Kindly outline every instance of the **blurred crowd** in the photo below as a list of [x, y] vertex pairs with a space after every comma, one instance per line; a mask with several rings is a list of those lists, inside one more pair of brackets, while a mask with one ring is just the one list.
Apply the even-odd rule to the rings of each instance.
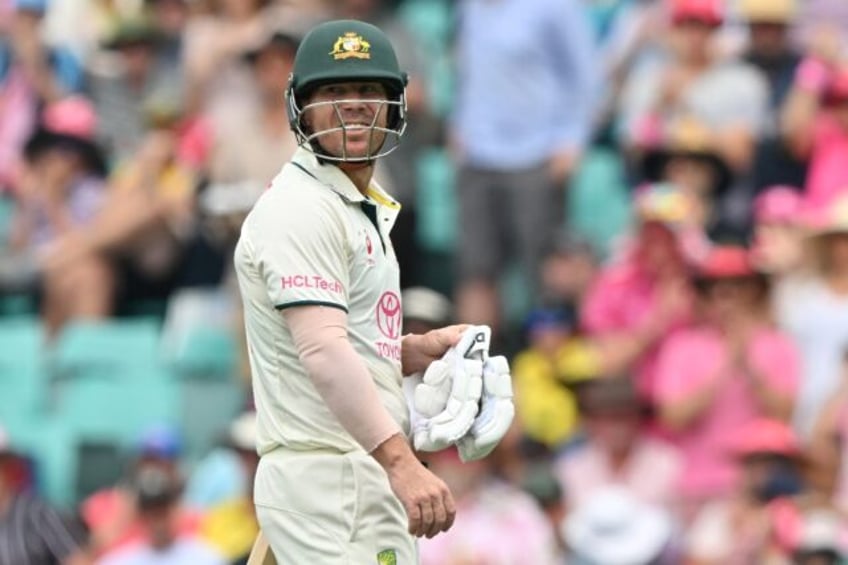
[[[836, 564], [848, 559], [848, 89], [848, 2], [830, 0], [0, 0], [0, 317], [37, 316], [50, 344], [76, 323], [170, 314], [176, 296], [198, 288], [229, 298], [226, 316], [237, 340], [241, 334], [231, 257], [241, 221], [253, 202], [295, 149], [282, 98], [298, 42], [312, 24], [332, 17], [371, 20], [389, 34], [409, 75], [409, 128], [400, 149], [378, 165], [377, 178], [405, 207], [392, 235], [402, 270], [405, 333], [461, 321], [491, 325], [496, 349], [510, 353], [517, 416], [513, 429], [489, 459], [464, 465], [451, 449], [425, 458], [458, 499], [458, 518], [451, 532], [420, 543], [423, 565], [574, 563], [581, 565]], [[214, 450], [188, 464], [179, 429], [154, 425], [139, 438], [118, 484], [104, 484], [69, 508], [57, 508], [43, 493], [22, 439], [0, 432], [0, 565], [101, 563], [110, 565], [244, 563], [257, 530], [251, 499], [255, 433], [249, 398]], [[242, 364], [233, 376], [250, 393]]]

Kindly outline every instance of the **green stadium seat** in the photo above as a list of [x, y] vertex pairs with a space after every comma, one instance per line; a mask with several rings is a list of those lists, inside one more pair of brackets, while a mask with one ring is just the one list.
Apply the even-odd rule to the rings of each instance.
[[44, 414], [48, 392], [48, 381], [42, 355], [44, 339], [43, 328], [37, 318], [22, 317], [0, 320], [0, 424], [14, 436], [26, 430]]
[[431, 110], [438, 116], [446, 116], [451, 109], [454, 96], [454, 72], [450, 50], [451, 36], [453, 32], [453, 11], [450, 2], [443, 0], [407, 0], [399, 6], [398, 14], [413, 37], [418, 52], [425, 55], [421, 60], [424, 76], [424, 80], [430, 100]]
[[398, 15], [410, 31], [415, 35], [417, 40], [424, 42], [432, 42], [426, 46], [432, 47], [438, 45], [447, 46], [452, 30], [452, 16], [449, 2], [442, 0], [405, 0], [398, 9]]
[[68, 427], [80, 441], [122, 445], [131, 442], [146, 428], [155, 424], [176, 424], [179, 419], [180, 399], [180, 386], [173, 374], [166, 368], [160, 355], [159, 322], [153, 319], [136, 319], [73, 323], [62, 331], [50, 353], [51, 375], [54, 379], [52, 403], [52, 412], [60, 423]]
[[17, 369], [14, 373], [0, 373], [0, 425], [14, 435], [37, 424], [46, 412], [49, 390], [49, 385], [45, 372], [34, 368]]
[[232, 378], [236, 371], [239, 352], [236, 340], [233, 332], [218, 328], [198, 327], [187, 331], [180, 343], [172, 349], [172, 356], [168, 361], [178, 373], [184, 375]]
[[77, 440], [72, 431], [62, 423], [52, 418], [40, 418], [38, 422], [26, 429], [11, 435], [16, 449], [30, 456], [36, 464], [36, 478], [38, 491], [52, 503], [69, 510], [76, 504], [75, 485], [77, 479], [78, 457], [78, 447]]
[[112, 442], [96, 442], [82, 441], [77, 446], [75, 482], [73, 484], [73, 498], [78, 503], [84, 500], [99, 490], [113, 486], [122, 479], [127, 468], [128, 458], [126, 451], [123, 447]]
[[36, 317], [22, 317], [8, 320], [0, 320], [0, 371], [17, 368], [23, 366], [36, 366], [40, 364], [45, 335], [40, 319]]
[[186, 456], [190, 461], [197, 461], [204, 455], [223, 437], [231, 421], [245, 409], [246, 391], [241, 381], [233, 377], [226, 379], [187, 378], [181, 379], [181, 403], [179, 427], [185, 440]]
[[161, 354], [166, 364], [182, 376], [230, 379], [236, 372], [240, 353], [235, 333], [235, 321], [238, 310], [232, 293], [214, 289], [183, 289], [170, 298], [161, 336]]
[[571, 183], [568, 194], [568, 224], [575, 232], [594, 244], [595, 248], [605, 255], [609, 252], [614, 240], [626, 230], [630, 223], [630, 200], [620, 156], [612, 150], [593, 148], [585, 156]]
[[160, 423], [175, 424], [179, 418], [180, 392], [178, 384], [169, 373], [159, 373], [155, 370], [145, 373], [125, 374], [106, 379], [102, 373], [80, 376], [60, 384], [56, 397], [54, 413], [58, 420], [74, 431], [78, 436], [87, 440], [124, 444], [130, 442], [149, 426]]
[[0, 318], [17, 317], [29, 317], [37, 314], [37, 309], [35, 301], [33, 297], [27, 294], [11, 294], [0, 296]]
[[229, 423], [244, 407], [246, 391], [242, 381], [238, 378], [239, 344], [233, 329], [235, 313], [232, 295], [218, 290], [191, 289], [182, 291], [171, 297], [163, 328], [161, 350], [166, 365], [174, 374], [179, 384], [181, 401], [179, 427], [184, 437], [187, 457], [190, 461], [199, 459], [221, 436]]
[[97, 371], [110, 374], [147, 367], [156, 367], [159, 363], [159, 323], [156, 319], [139, 318], [130, 320], [86, 321], [74, 322], [63, 329], [50, 353], [51, 366], [57, 377], [66, 378], [82, 373], [89, 375]]
[[419, 178], [416, 207], [418, 218], [417, 238], [422, 247], [431, 252], [451, 252], [454, 248], [457, 235], [457, 202], [455, 194], [455, 168], [447, 152], [442, 149], [431, 149], [420, 156], [417, 165]]

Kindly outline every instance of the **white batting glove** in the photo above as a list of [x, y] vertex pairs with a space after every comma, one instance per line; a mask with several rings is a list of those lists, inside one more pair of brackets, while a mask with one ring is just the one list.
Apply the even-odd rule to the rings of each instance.
[[488, 455], [498, 444], [507, 432], [512, 422], [515, 412], [513, 401], [513, 392], [509, 365], [507, 359], [502, 356], [487, 358], [483, 367], [483, 388], [481, 408], [469, 431], [457, 444], [459, 455], [463, 462], [478, 460]]
[[418, 451], [438, 451], [455, 443], [470, 430], [478, 411], [482, 392], [483, 362], [487, 353], [492, 331], [486, 326], [471, 326], [463, 335], [457, 345], [447, 351], [442, 359], [432, 362], [423, 375], [422, 382], [415, 387], [413, 403], [416, 414], [413, 432], [413, 444]]

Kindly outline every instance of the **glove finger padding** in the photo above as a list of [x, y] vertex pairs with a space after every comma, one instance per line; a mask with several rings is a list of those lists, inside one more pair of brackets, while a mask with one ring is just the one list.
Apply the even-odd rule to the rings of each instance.
[[482, 390], [483, 361], [487, 353], [491, 333], [489, 327], [479, 326], [467, 329], [459, 342], [440, 359], [432, 363], [425, 373], [421, 384], [416, 387], [414, 395], [414, 405], [417, 412], [423, 417], [414, 431], [414, 446], [420, 451], [438, 451], [456, 442], [470, 430], [478, 411]]
[[417, 413], [426, 418], [434, 417], [445, 410], [451, 391], [451, 368], [444, 360], [440, 359], [431, 363], [420, 382], [414, 389], [413, 404]]
[[504, 356], [498, 356], [487, 359], [483, 368], [483, 381], [482, 404], [480, 411], [467, 434], [457, 444], [460, 457], [462, 461], [470, 461], [480, 459], [488, 455], [497, 445], [508, 431], [514, 417], [513, 393], [510, 372], [508, 362]]
[[453, 377], [453, 386], [444, 411], [429, 419], [429, 428], [431, 439], [436, 442], [444, 442], [446, 446], [456, 441], [468, 432], [472, 425], [477, 414], [482, 391], [482, 378], [483, 364], [479, 360], [460, 359], [456, 365]]

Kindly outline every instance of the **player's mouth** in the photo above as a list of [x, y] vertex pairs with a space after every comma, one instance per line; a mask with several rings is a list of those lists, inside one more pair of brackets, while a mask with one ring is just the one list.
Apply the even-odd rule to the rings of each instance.
[[351, 123], [345, 123], [344, 128], [345, 135], [348, 139], [363, 140], [371, 136], [373, 131], [371, 123], [362, 123], [355, 122]]
[[363, 129], [370, 128], [373, 124], [369, 121], [347, 121], [343, 123], [343, 127], [351, 129]]

